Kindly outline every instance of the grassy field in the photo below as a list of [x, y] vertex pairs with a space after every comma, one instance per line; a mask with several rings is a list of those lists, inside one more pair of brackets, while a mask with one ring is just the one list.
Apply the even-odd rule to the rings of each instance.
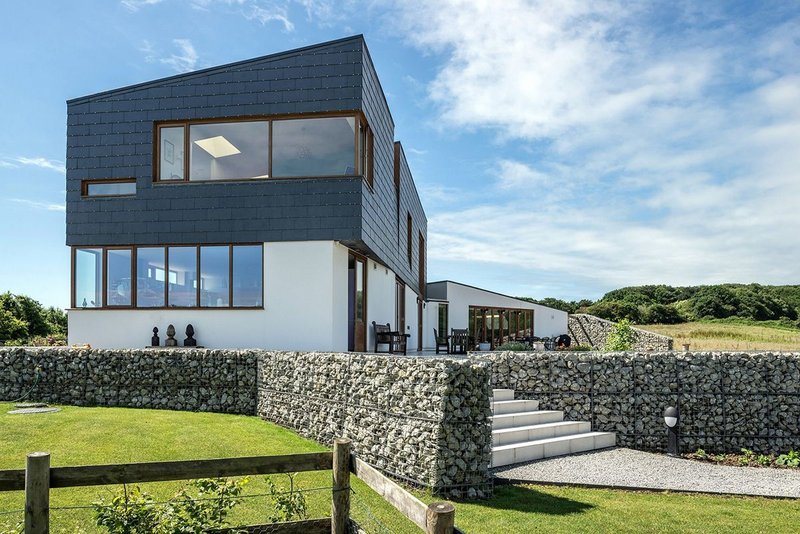
[[[6, 413], [12, 406], [0, 403], [0, 469], [23, 468], [25, 453], [37, 450], [50, 451], [53, 466], [309, 452], [323, 450], [320, 446], [293, 433], [254, 417], [132, 409], [63, 407], [63, 411], [52, 414], [13, 416]], [[793, 532], [800, 521], [800, 501], [700, 496], [540, 486], [498, 486], [492, 500], [457, 503], [457, 524], [468, 533], [574, 532]], [[354, 479], [353, 515], [369, 532], [414, 533], [421, 532], [359, 481]], [[91, 509], [53, 510], [51, 520], [52, 532], [96, 532]], [[86, 506], [102, 495], [109, 495], [119, 487], [92, 487], [52, 490], [51, 507]], [[232, 513], [231, 522], [237, 524], [264, 522], [270, 504], [265, 496], [246, 500]], [[308, 492], [310, 516], [321, 517], [329, 514], [330, 491]], [[303, 489], [330, 486], [330, 472], [300, 474], [299, 481]], [[22, 509], [22, 492], [0, 493], [0, 513]], [[169, 498], [182, 483], [154, 483], [141, 486], [158, 498]], [[253, 477], [245, 493], [252, 495], [265, 492], [264, 477]], [[0, 532], [5, 533], [4, 525], [13, 527], [21, 513], [0, 515]], [[419, 496], [429, 502], [437, 499], [429, 495]]]
[[710, 321], [706, 322], [694, 322], [672, 325], [653, 324], [637, 326], [639, 328], [674, 337], [674, 347], [679, 350], [684, 343], [690, 343], [690, 350], [708, 351], [717, 350], [731, 350], [752, 351], [757, 350], [780, 351], [800, 351], [800, 329], [769, 322], [760, 323], [741, 321]]

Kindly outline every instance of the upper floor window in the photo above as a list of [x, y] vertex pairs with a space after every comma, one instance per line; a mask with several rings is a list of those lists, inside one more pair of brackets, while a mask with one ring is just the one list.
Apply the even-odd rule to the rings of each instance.
[[110, 179], [88, 180], [83, 180], [81, 184], [82, 188], [82, 195], [90, 197], [121, 196], [130, 196], [136, 194], [136, 182], [135, 178], [126, 178], [124, 179]]
[[362, 174], [371, 186], [373, 173], [373, 145], [372, 134], [365, 122], [355, 116], [310, 117], [264, 120], [245, 120], [226, 122], [193, 122], [159, 125], [157, 129], [157, 157], [158, 165], [155, 178], [159, 181], [200, 181], [343, 176]]

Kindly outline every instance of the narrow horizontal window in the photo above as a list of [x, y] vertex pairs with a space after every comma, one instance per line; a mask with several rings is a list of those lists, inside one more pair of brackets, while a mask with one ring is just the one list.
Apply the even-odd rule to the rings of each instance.
[[91, 197], [114, 196], [128, 196], [136, 194], [136, 183], [134, 179], [123, 181], [109, 180], [87, 181], [83, 181], [83, 195]]

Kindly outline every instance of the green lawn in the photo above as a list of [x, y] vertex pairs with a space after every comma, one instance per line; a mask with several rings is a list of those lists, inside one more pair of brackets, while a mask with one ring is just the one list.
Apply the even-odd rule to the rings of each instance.
[[[7, 415], [10, 405], [0, 403], [0, 469], [23, 468], [25, 453], [38, 450], [50, 451], [53, 466], [278, 454], [319, 451], [322, 447], [291, 432], [253, 417], [134, 409], [64, 407], [60, 413], [19, 416]], [[457, 524], [469, 533], [576, 532], [793, 532], [800, 521], [800, 501], [714, 497], [539, 486], [498, 486], [492, 500], [457, 503]], [[392, 533], [416, 533], [420, 531], [356, 479], [353, 514], [369, 532], [384, 532], [378, 521]], [[84, 506], [116, 487], [91, 487], [55, 490], [51, 493], [51, 507]], [[51, 518], [53, 532], [94, 532], [91, 510], [53, 511]], [[235, 511], [231, 520], [238, 524], [263, 522], [269, 504], [265, 497], [247, 499]], [[330, 491], [309, 493], [311, 515], [317, 517], [329, 515]], [[330, 486], [330, 472], [300, 474], [300, 485], [305, 488]], [[0, 493], [0, 513], [22, 508], [22, 492]], [[182, 483], [160, 483], [142, 485], [159, 499], [171, 496]], [[264, 492], [263, 477], [253, 477], [245, 493], [254, 494]], [[0, 515], [0, 527], [15, 524], [17, 515]], [[426, 501], [436, 500], [428, 495], [419, 495]]]

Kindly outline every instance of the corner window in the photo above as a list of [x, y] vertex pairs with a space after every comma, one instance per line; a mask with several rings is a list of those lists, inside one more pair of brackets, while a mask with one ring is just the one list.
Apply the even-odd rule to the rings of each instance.
[[344, 176], [356, 174], [355, 166], [354, 147], [356, 121], [355, 117], [331, 117], [325, 118], [294, 119], [273, 121], [272, 162], [273, 176], [280, 177]]
[[74, 279], [73, 283], [74, 293], [74, 308], [97, 308], [102, 307], [103, 269], [103, 250], [98, 248], [75, 249], [74, 258]]

